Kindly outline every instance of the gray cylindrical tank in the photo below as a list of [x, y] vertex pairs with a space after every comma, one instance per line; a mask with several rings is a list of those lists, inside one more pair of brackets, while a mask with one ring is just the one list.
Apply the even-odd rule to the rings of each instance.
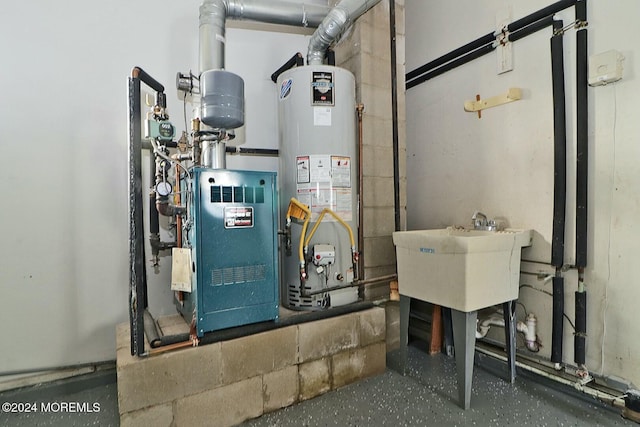
[[234, 129], [244, 125], [244, 83], [241, 77], [233, 73], [223, 70], [209, 70], [202, 73], [200, 77], [201, 103], [201, 121], [207, 125], [214, 128], [229, 129]]
[[[280, 202], [281, 222], [284, 222], [290, 199], [294, 196], [303, 203], [310, 206], [313, 214], [309, 229], [313, 227], [321, 210], [326, 207], [333, 209], [352, 229], [357, 236], [357, 152], [355, 106], [355, 78], [349, 71], [331, 66], [315, 65], [293, 68], [280, 75], [277, 82], [280, 148]], [[326, 215], [309, 244], [308, 259], [326, 256], [326, 251], [335, 248], [335, 259], [332, 264], [315, 265], [313, 261], [307, 264], [308, 279], [305, 286], [311, 291], [352, 283], [354, 276], [350, 239], [345, 229], [331, 217]], [[357, 287], [304, 298], [300, 294], [300, 276], [298, 250], [301, 228], [301, 224], [292, 224], [292, 256], [287, 256], [282, 250], [281, 273], [283, 304], [289, 308], [302, 309], [314, 309], [326, 306], [329, 301], [331, 306], [343, 305], [357, 300]]]

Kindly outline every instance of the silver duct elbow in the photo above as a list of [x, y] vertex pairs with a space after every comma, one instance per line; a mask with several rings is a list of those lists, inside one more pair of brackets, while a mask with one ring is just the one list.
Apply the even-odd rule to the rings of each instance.
[[341, 0], [329, 13], [312, 36], [308, 46], [307, 61], [308, 65], [318, 65], [323, 63], [326, 50], [338, 39], [349, 26], [363, 14], [380, 2], [380, 0]]

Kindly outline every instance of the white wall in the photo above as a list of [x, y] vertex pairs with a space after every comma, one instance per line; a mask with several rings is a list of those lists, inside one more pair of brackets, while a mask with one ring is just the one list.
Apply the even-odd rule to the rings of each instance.
[[[505, 217], [511, 227], [532, 228], [536, 231], [534, 246], [524, 251], [523, 258], [549, 262], [553, 200], [553, 128], [549, 41], [552, 30], [547, 29], [514, 43], [514, 71], [497, 76], [495, 54], [488, 55], [407, 91], [407, 123], [408, 229], [436, 228], [454, 224], [469, 225], [472, 213], [478, 209], [492, 217]], [[640, 30], [633, 20], [640, 15], [640, 3], [634, 0], [621, 0], [614, 2], [589, 2], [589, 54], [618, 49], [626, 57], [624, 79], [614, 85], [590, 89], [589, 230], [589, 254], [586, 281], [588, 293], [587, 367], [596, 373], [620, 377], [640, 384], [640, 325], [635, 321], [636, 303], [640, 298], [640, 264], [636, 260], [640, 211], [640, 143], [640, 124], [633, 102], [640, 90], [640, 82], [636, 75], [640, 60], [637, 50]], [[462, 14], [458, 2], [406, 0], [407, 70], [411, 70], [493, 30], [498, 11], [510, 9], [514, 20], [548, 5], [550, 1], [479, 0], [465, 3]], [[575, 159], [575, 32], [571, 29], [564, 38], [569, 127], [569, 190], [566, 257], [567, 264], [574, 262]], [[528, 309], [538, 315], [543, 356], [549, 356], [551, 347], [551, 296], [523, 287], [519, 299]], [[463, 103], [479, 94], [484, 98], [504, 93], [511, 87], [523, 88], [523, 100], [484, 111], [480, 120], [475, 113], [463, 112]], [[577, 286], [577, 275], [570, 271], [566, 276], [566, 314], [573, 318], [573, 294]], [[569, 323], [565, 322], [565, 361], [573, 365], [573, 334]], [[544, 291], [551, 291], [551, 283], [539, 281], [533, 276], [523, 276], [522, 282]], [[559, 14], [567, 25], [575, 19], [573, 8]]]
[[[174, 88], [176, 72], [198, 69], [198, 8], [201, 0], [84, 2], [79, 0], [59, 2], [39, 1], [6, 3], [0, 16], [0, 154], [2, 161], [0, 180], [3, 184], [0, 260], [0, 309], [2, 321], [0, 331], [4, 341], [0, 365], [0, 372], [47, 367], [113, 359], [115, 355], [115, 324], [128, 320], [127, 96], [126, 81], [132, 67], [138, 64], [166, 86], [170, 116], [180, 132], [184, 128], [182, 106]], [[277, 148], [274, 84], [269, 79], [272, 72], [297, 51], [306, 52], [308, 36], [228, 28], [227, 35], [227, 68], [245, 78], [247, 128], [245, 134], [247, 147]], [[172, 312], [168, 289], [168, 258], [163, 259], [160, 273], [150, 275], [150, 303], [155, 315]], [[276, 159], [241, 159], [234, 157], [228, 161], [228, 167], [270, 170], [278, 168]]]

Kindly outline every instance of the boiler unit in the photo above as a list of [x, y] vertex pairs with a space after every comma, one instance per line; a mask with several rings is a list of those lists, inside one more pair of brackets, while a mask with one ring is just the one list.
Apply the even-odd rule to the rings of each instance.
[[176, 302], [178, 309], [187, 320], [193, 319], [198, 336], [202, 336], [205, 332], [278, 318], [279, 311], [277, 245], [277, 192], [275, 172], [221, 170], [198, 167], [192, 170], [193, 196], [190, 213], [193, 219], [193, 226], [188, 233], [192, 248], [193, 271], [190, 292], [183, 292]]

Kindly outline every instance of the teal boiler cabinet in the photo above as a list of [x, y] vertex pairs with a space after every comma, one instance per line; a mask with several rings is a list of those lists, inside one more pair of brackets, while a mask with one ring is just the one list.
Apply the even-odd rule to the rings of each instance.
[[193, 168], [192, 173], [192, 200], [190, 204], [191, 228], [187, 231], [192, 249], [192, 292], [183, 294], [183, 301], [176, 300], [176, 305], [186, 320], [194, 321], [199, 338], [207, 332], [259, 322], [277, 319], [279, 315], [277, 189], [275, 172], [243, 171], [203, 168]]

